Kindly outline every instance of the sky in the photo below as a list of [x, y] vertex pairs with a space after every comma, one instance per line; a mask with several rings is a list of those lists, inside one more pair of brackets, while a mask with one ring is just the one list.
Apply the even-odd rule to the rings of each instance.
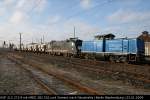
[[150, 32], [150, 0], [0, 0], [0, 42], [4, 41], [4, 40], [8, 42], [19, 43], [19, 33], [22, 33], [22, 39], [23, 43], [40, 42], [41, 38], [44, 37], [44, 42], [48, 42], [52, 40], [63, 40], [68, 38], [73, 37], [74, 26], [76, 30], [76, 36], [83, 40], [92, 40], [95, 35], [102, 34], [113, 33], [118, 38], [129, 37], [130, 38], [136, 37], [141, 34], [141, 32], [146, 30]]

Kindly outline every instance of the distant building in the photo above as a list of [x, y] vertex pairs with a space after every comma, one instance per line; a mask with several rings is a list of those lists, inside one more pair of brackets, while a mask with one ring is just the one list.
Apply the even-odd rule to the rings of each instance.
[[109, 34], [97, 35], [95, 37], [96, 40], [99, 40], [108, 39], [108, 40], [116, 38], [115, 37], [115, 35], [110, 33]]
[[144, 42], [150, 42], [150, 35], [148, 31], [143, 31], [142, 33], [138, 38], [142, 40], [144, 40]]

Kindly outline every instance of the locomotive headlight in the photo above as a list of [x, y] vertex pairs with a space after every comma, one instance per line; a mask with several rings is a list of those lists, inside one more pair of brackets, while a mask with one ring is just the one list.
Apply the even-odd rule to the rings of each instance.
[[72, 46], [74, 46], [74, 43], [72, 41]]

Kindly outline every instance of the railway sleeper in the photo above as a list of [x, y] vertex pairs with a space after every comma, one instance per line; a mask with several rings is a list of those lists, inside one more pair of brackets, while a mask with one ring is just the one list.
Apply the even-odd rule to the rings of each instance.
[[[40, 70], [41, 70], [46, 73], [60, 79], [67, 82], [67, 83], [71, 84], [77, 88], [78, 88], [82, 91], [92, 94], [98, 94], [102, 95], [105, 93], [101, 92], [101, 93], [98, 92], [94, 89], [92, 89], [86, 86], [80, 84], [80, 82], [78, 83], [79, 82], [74, 82], [74, 81], [64, 77], [61, 75], [57, 74], [53, 72], [47, 71], [41, 68], [37, 65], [34, 64], [30, 62], [28, 62], [28, 66], [29, 65], [35, 67]], [[19, 59], [17, 59], [24, 63], [27, 63], [26, 61]], [[15, 58], [15, 57], [14, 56], [14, 58]]]

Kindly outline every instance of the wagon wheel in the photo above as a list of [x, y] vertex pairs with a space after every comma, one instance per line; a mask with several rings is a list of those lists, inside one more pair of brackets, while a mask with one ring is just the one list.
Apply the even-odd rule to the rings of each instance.
[[120, 61], [123, 63], [126, 63], [127, 61], [127, 57], [122, 57], [124, 56], [120, 57]]
[[67, 57], [67, 53], [63, 53], [65, 54], [62, 56]]
[[87, 59], [89, 59], [88, 54], [85, 54], [84, 58]]
[[91, 59], [95, 61], [96, 59], [94, 54], [91, 58]]
[[115, 62], [115, 58], [113, 56], [109, 56], [109, 61], [111, 62]]

